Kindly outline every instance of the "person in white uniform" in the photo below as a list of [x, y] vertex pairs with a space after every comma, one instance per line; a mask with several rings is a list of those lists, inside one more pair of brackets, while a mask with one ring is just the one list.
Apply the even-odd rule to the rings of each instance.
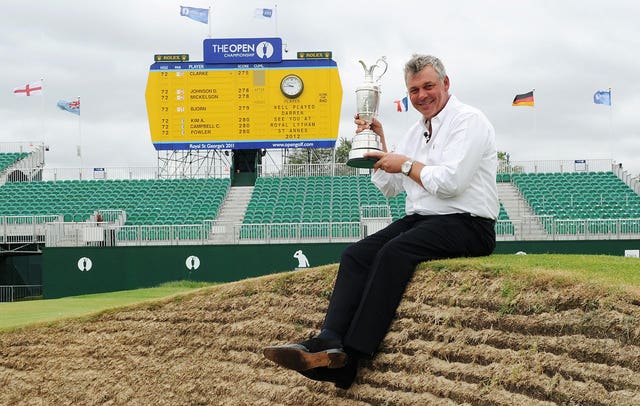
[[461, 102], [449, 92], [450, 80], [441, 61], [432, 55], [415, 55], [405, 64], [405, 80], [411, 104], [422, 115], [404, 136], [395, 151], [387, 151], [382, 123], [374, 119], [370, 126], [356, 115], [357, 133], [368, 127], [381, 137], [383, 151], [369, 153], [368, 157], [377, 158], [371, 180], [387, 198], [406, 191], [406, 215], [383, 229], [347, 247], [342, 255], [334, 288], [320, 333], [315, 337], [297, 344], [278, 345], [265, 348], [264, 355], [281, 366], [298, 371], [310, 379], [333, 382], [338, 388], [348, 389], [356, 378], [360, 358], [374, 356], [389, 328], [405, 290], [418, 264], [425, 261], [448, 258], [491, 255], [495, 247], [495, 223], [499, 210], [496, 181], [497, 157], [494, 128], [482, 112]]

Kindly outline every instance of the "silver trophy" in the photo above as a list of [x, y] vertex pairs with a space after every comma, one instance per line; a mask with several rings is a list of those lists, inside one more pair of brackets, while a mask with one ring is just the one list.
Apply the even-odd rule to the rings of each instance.
[[[384, 56], [377, 60], [377, 62], [368, 68], [362, 60], [358, 61], [363, 67], [365, 71], [365, 81], [363, 85], [356, 88], [356, 96], [357, 110], [360, 119], [364, 120], [370, 125], [373, 118], [377, 116], [381, 91], [378, 83], [381, 77], [386, 73], [388, 65]], [[382, 145], [379, 136], [371, 130], [367, 128], [353, 137], [351, 150], [349, 152], [348, 166], [360, 168], [372, 168], [377, 160], [376, 158], [365, 158], [363, 154], [374, 151], [382, 151]], [[383, 70], [380, 74], [374, 77], [374, 70]]]

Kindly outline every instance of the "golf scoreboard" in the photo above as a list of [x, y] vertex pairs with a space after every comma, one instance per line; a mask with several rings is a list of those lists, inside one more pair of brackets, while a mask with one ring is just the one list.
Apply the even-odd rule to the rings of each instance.
[[248, 149], [277, 148], [329, 148], [334, 146], [337, 139], [342, 98], [342, 89], [336, 62], [330, 59], [310, 58], [261, 63], [218, 63], [179, 61], [160, 61], [151, 65], [145, 94], [151, 138], [156, 150]]

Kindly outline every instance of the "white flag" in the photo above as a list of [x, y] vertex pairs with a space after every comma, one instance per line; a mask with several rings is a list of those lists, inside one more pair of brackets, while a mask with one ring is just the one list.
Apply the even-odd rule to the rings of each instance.
[[13, 89], [13, 94], [17, 96], [23, 96], [42, 95], [43, 88], [42, 85], [42, 81], [38, 81], [19, 87]]

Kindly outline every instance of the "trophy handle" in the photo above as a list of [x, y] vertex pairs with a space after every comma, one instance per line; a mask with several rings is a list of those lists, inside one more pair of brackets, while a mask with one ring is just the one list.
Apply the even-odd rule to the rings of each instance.
[[[383, 56], [377, 60], [375, 64], [367, 68], [366, 64], [360, 59], [359, 62], [365, 70], [365, 80], [371, 81], [371, 82], [375, 81], [375, 82], [379, 81], [381, 77], [385, 74], [388, 68], [388, 64], [386, 61], [386, 56]], [[374, 69], [382, 67], [377, 63], [381, 63], [384, 65], [384, 69], [381, 74], [379, 74], [374, 80], [373, 75]]]
[[359, 60], [359, 62], [362, 66], [365, 72], [365, 81], [369, 82], [373, 82], [372, 73], [373, 65], [371, 68], [367, 68], [366, 64], [361, 60]]
[[374, 68], [378, 67], [377, 68], [381, 67], [377, 64], [380, 63], [384, 64], [384, 69], [380, 75], [376, 78], [376, 81], [379, 81], [381, 77], [385, 74], [388, 68], [388, 64], [386, 60], [386, 56], [382, 56], [382, 57], [378, 59], [374, 65], [372, 67], [372, 72]]

